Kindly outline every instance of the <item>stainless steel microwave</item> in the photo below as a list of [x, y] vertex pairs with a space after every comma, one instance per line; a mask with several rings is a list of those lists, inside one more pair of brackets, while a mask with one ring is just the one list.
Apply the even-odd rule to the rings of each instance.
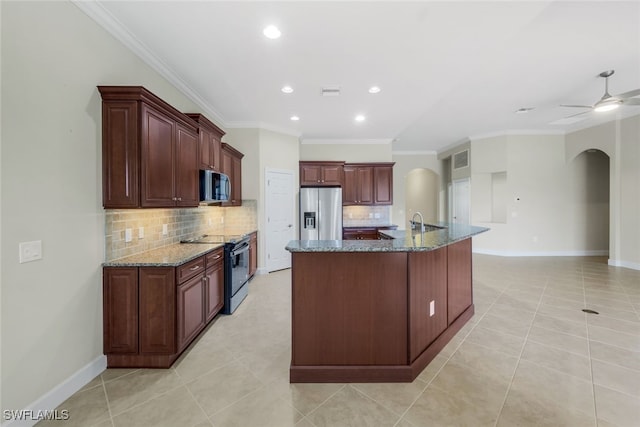
[[200, 170], [199, 176], [200, 186], [200, 201], [205, 203], [209, 202], [220, 202], [229, 201], [231, 190], [230, 180], [228, 176], [224, 174], [208, 170]]

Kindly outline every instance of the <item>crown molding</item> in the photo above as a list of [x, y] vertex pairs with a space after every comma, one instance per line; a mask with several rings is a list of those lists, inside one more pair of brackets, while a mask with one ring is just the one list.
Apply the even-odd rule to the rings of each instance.
[[73, 4], [77, 7], [115, 38], [173, 85], [188, 98], [200, 107], [209, 118], [226, 128], [226, 123], [219, 113], [195, 91], [190, 88], [176, 73], [159, 58], [143, 43], [137, 38], [116, 18], [99, 2], [93, 1], [71, 0]]
[[384, 139], [312, 139], [306, 138], [301, 140], [301, 144], [308, 145], [328, 145], [332, 144], [351, 145], [362, 145], [385, 144], [390, 144], [393, 140], [392, 138]]
[[540, 136], [545, 135], [564, 135], [567, 133], [563, 130], [547, 130], [525, 129], [520, 130], [516, 129], [506, 130], [487, 133], [470, 136], [467, 138], [471, 141], [475, 141], [494, 137], [509, 136], [529, 136], [536, 135]]
[[437, 151], [431, 150], [400, 150], [396, 151], [392, 151], [392, 156], [397, 156], [422, 155], [437, 155]]
[[301, 134], [300, 132], [292, 129], [273, 125], [266, 123], [262, 122], [244, 121], [232, 121], [227, 123], [227, 129], [244, 129], [248, 128], [253, 129], [266, 130], [300, 138]]

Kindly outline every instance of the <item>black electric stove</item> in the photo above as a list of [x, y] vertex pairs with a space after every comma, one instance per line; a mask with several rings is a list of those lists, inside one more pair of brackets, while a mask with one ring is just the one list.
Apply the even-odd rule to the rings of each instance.
[[250, 235], [203, 235], [195, 238], [183, 240], [179, 243], [192, 244], [207, 244], [224, 243], [224, 306], [222, 310], [224, 314], [232, 314], [248, 294], [249, 262], [249, 255]]

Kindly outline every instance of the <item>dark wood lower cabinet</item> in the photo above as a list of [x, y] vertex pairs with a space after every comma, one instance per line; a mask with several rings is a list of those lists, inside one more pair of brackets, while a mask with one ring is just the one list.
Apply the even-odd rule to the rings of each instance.
[[219, 248], [203, 256], [177, 267], [107, 267], [103, 269], [104, 352], [107, 357], [107, 366], [112, 368], [125, 367], [168, 368], [216, 315], [223, 307], [223, 249]]
[[472, 257], [471, 238], [446, 246], [449, 261], [448, 266], [448, 294], [449, 292], [447, 315], [448, 313], [448, 324], [453, 323], [464, 311], [468, 306], [472, 304]]
[[205, 310], [203, 302], [205, 278], [203, 275], [198, 275], [177, 287], [177, 326], [178, 352], [184, 350], [187, 346], [198, 334], [205, 326]]

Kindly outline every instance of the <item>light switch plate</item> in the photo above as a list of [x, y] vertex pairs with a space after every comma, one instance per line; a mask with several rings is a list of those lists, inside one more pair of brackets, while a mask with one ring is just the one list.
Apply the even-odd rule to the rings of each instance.
[[144, 237], [144, 227], [139, 227], [138, 238], [139, 239], [143, 239]]
[[125, 228], [125, 242], [131, 242], [132, 240], [132, 230], [131, 228], [127, 228], [126, 230]]
[[168, 224], [163, 224], [162, 227], [162, 235], [168, 235]]
[[41, 239], [37, 241], [25, 242], [19, 243], [19, 263], [24, 263], [42, 259], [42, 244]]
[[435, 315], [435, 302], [433, 299], [431, 302], [430, 300], [429, 310], [430, 314], [429, 312], [430, 317]]

